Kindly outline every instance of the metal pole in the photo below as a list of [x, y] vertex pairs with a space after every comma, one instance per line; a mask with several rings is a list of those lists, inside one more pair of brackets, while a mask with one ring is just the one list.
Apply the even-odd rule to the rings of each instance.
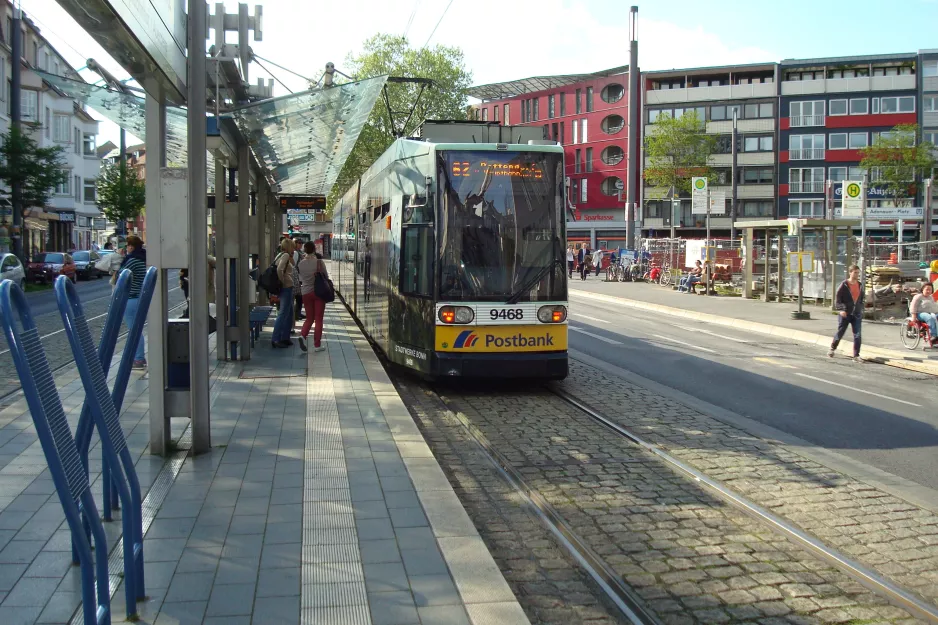
[[[250, 165], [250, 148], [245, 144], [238, 148], [239, 165], [238, 171], [238, 256], [236, 268], [238, 281], [238, 306], [235, 319], [238, 326], [240, 360], [247, 360], [251, 359], [250, 346], [249, 305], [249, 290], [253, 288], [253, 282], [249, 276], [250, 252], [249, 232], [251, 198]], [[248, 6], [241, 4], [245, 11]]]
[[[120, 143], [119, 166], [120, 188], [118, 202], [119, 205], [123, 206], [123, 198], [125, 177], [126, 159], [126, 132], [124, 128], [120, 128]], [[118, 226], [118, 235], [126, 235], [126, 219], [120, 219]]]
[[707, 195], [706, 230], [705, 253], [705, 277], [706, 281], [705, 288], [705, 295], [709, 297], [710, 293], [711, 281], [710, 245], [710, 239], [711, 235], [710, 226], [710, 190], [708, 184]]
[[228, 359], [227, 325], [227, 296], [226, 267], [224, 255], [225, 227], [226, 177], [226, 167], [228, 163], [216, 157], [215, 162], [215, 198], [214, 221], [216, 246], [215, 255], [216, 260], [215, 269], [216, 353], [216, 359], [220, 362]]
[[637, 18], [638, 6], [632, 6], [630, 10], [630, 37], [629, 92], [629, 112], [627, 179], [627, 206], [633, 209], [635, 213], [627, 216], [626, 231], [626, 247], [634, 250], [635, 238], [635, 224], [637, 220], [637, 194], [639, 182], [638, 166], [641, 157], [639, 145], [640, 125], [640, 85], [639, 81], [640, 73], [638, 65]]
[[932, 178], [924, 179], [923, 216], [923, 225], [920, 234], [920, 239], [923, 243], [929, 241], [931, 237], [932, 221], [932, 212], [931, 208], [932, 200], [932, 190], [934, 182]]
[[731, 212], [731, 244], [736, 238], [736, 229], [735, 225], [737, 210], [737, 120], [738, 112], [735, 106], [733, 112], [732, 141], [732, 162], [731, 181], [732, 189]]
[[190, 1], [188, 16], [188, 74], [187, 97], [189, 198], [190, 330], [189, 337], [190, 359], [190, 413], [192, 421], [192, 453], [203, 453], [211, 450], [208, 353], [207, 248], [206, 167], [206, 58], [205, 45], [206, 35], [207, 5], [203, 0]]
[[897, 262], [901, 263], [903, 259], [903, 250], [904, 220], [900, 219], [897, 224], [898, 232], [897, 258]]
[[[12, 49], [11, 96], [10, 106], [12, 127], [11, 135], [21, 129], [21, 82], [23, 47], [21, 27], [21, 12], [20, 8], [14, 8], [12, 22], [11, 44]], [[26, 260], [24, 253], [23, 240], [24, 234], [20, 183], [14, 182], [11, 186], [12, 222], [11, 240], [13, 253], [25, 264]]]
[[799, 290], [798, 297], [798, 315], [796, 318], [801, 319], [806, 318], [803, 309], [803, 269], [801, 255], [803, 253], [804, 243], [804, 236], [803, 227], [799, 227], [798, 232], [798, 259], [799, 263], [798, 270], [798, 286]]
[[[866, 260], [867, 235], [866, 220], [868, 174], [864, 173], [863, 178], [863, 182], [861, 204], [861, 231], [860, 254], [860, 279], [861, 293], [865, 294], [866, 270]], [[875, 291], [873, 297], [873, 307], [875, 312]]]

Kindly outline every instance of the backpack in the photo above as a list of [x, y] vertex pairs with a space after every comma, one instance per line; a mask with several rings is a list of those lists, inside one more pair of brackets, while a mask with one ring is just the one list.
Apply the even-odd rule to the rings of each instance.
[[280, 255], [278, 255], [273, 262], [260, 276], [257, 283], [270, 295], [278, 295], [282, 289], [282, 284], [279, 277], [277, 265]]

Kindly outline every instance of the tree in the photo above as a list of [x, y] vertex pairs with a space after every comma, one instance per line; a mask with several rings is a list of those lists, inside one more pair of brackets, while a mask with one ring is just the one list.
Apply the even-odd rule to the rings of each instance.
[[21, 190], [21, 207], [45, 207], [52, 195], [55, 187], [68, 181], [69, 175], [65, 168], [65, 163], [61, 146], [41, 148], [28, 132], [14, 125], [9, 132], [3, 134], [0, 149], [0, 179], [9, 189], [18, 182]]
[[145, 181], [138, 177], [137, 170], [126, 163], [118, 162], [105, 167], [97, 179], [97, 205], [107, 219], [120, 225], [131, 219], [136, 218], [144, 208], [146, 200]]
[[[413, 49], [406, 37], [398, 35], [377, 34], [364, 42], [362, 53], [348, 56], [346, 63], [351, 75], [361, 78], [383, 75], [426, 78], [433, 80], [433, 85], [426, 88], [418, 100], [421, 85], [412, 83], [387, 83], [388, 107], [380, 97], [330, 194], [328, 206], [329, 214], [335, 202], [397, 138], [396, 133], [407, 137], [426, 119], [466, 119], [468, 98], [467, 93], [472, 81], [472, 74], [465, 68], [463, 51], [459, 48], [439, 45], [429, 48]], [[407, 120], [411, 108], [416, 104], [413, 115]], [[388, 108], [394, 112], [393, 121], [388, 113]]]
[[898, 206], [899, 199], [914, 196], [914, 184], [933, 170], [936, 162], [932, 144], [917, 140], [918, 128], [914, 123], [895, 126], [891, 132], [881, 134], [874, 140], [873, 145], [860, 149], [862, 157], [860, 166], [867, 171], [870, 181], [874, 181], [877, 186], [883, 188], [892, 200], [894, 206]]
[[644, 173], [646, 182], [659, 190], [673, 191], [674, 197], [691, 192], [691, 177], [696, 176], [705, 176], [712, 179], [714, 173], [709, 161], [710, 157], [717, 150], [717, 136], [706, 134], [706, 121], [698, 118], [695, 112], [689, 112], [678, 118], [659, 117], [646, 141], [645, 155], [650, 162]]

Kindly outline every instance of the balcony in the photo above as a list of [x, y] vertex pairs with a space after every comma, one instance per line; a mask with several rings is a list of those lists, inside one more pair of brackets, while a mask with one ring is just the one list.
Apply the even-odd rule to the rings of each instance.
[[823, 127], [825, 124], [825, 115], [821, 114], [822, 115], [815, 115], [793, 116], [789, 118], [789, 124], [791, 128], [800, 127], [810, 127], [819, 126]]
[[858, 93], [868, 91], [899, 91], [916, 89], [916, 75], [901, 75], [899, 76], [885, 76], [842, 78], [834, 78], [830, 79], [782, 81], [781, 86], [781, 95], [798, 95], [832, 93]]
[[646, 92], [646, 104], [652, 105], [674, 103], [712, 101], [752, 98], [764, 98], [776, 96], [776, 83], [758, 83], [727, 86], [699, 87], [658, 90], [650, 90]]
[[789, 151], [789, 160], [824, 160], [825, 156], [825, 148], [810, 148], [808, 149], [794, 149]]
[[824, 181], [811, 181], [805, 182], [791, 181], [789, 184], [789, 193], [822, 193], [824, 190]]

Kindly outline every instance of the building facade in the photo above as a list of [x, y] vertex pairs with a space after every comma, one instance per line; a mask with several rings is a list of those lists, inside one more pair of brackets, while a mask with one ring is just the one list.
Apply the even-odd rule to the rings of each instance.
[[[919, 121], [918, 54], [905, 54], [782, 61], [779, 67], [781, 78], [779, 92], [781, 115], [779, 119], [780, 149], [778, 217], [822, 218], [826, 216], [840, 217], [840, 195], [843, 180], [862, 180], [865, 172], [860, 169], [861, 150], [873, 144], [881, 134], [892, 132], [895, 126], [902, 124], [916, 125]], [[868, 186], [869, 207], [893, 203], [877, 185], [874, 171]], [[913, 230], [920, 224], [910, 225], [907, 230], [909, 237], [919, 238]], [[892, 222], [881, 224], [874, 221], [868, 227], [892, 227]], [[921, 206], [911, 195], [903, 203]]]
[[603, 244], [609, 247], [624, 246], [626, 237], [626, 216], [625, 205], [627, 178], [628, 128], [628, 67], [624, 66], [589, 74], [538, 77], [475, 87], [470, 90], [470, 95], [483, 101], [474, 107], [479, 120], [510, 125], [541, 126], [546, 139], [557, 141], [565, 148], [565, 175], [568, 186], [568, 240], [575, 243]]
[[[692, 113], [706, 123], [706, 132], [717, 137], [717, 153], [710, 158], [710, 165], [715, 171], [715, 179], [709, 181], [711, 192], [723, 192], [727, 198], [720, 215], [711, 216], [711, 231], [714, 236], [729, 236], [734, 190], [736, 194], [736, 215], [738, 220], [772, 218], [775, 213], [776, 183], [777, 72], [775, 63], [759, 64], [643, 73], [644, 134], [647, 138], [655, 132], [655, 125], [660, 119]], [[681, 193], [679, 211], [670, 189], [652, 187], [645, 182], [642, 197], [642, 234], [649, 237], [669, 237], [673, 225], [676, 236], [703, 237], [706, 231], [706, 215], [693, 215], [689, 193]], [[735, 164], [733, 151], [734, 123], [736, 127], [736, 145]], [[646, 157], [644, 167], [650, 166]]]
[[[21, 83], [21, 111], [23, 124], [40, 147], [61, 146], [66, 180], [55, 188], [47, 207], [24, 207], [23, 243], [26, 254], [46, 250], [88, 249], [93, 239], [93, 227], [100, 214], [95, 204], [95, 183], [101, 166], [95, 144], [99, 125], [87, 111], [43, 80], [36, 70], [81, 80], [77, 73], [42, 35], [38, 27], [25, 14], [21, 20], [23, 48]], [[11, 123], [10, 114], [12, 62], [11, 38], [13, 7], [9, 1], [3, 3], [4, 19], [0, 25], [0, 132], [7, 133]], [[12, 211], [4, 205], [3, 220], [10, 220]], [[8, 189], [2, 192], [8, 197]]]

